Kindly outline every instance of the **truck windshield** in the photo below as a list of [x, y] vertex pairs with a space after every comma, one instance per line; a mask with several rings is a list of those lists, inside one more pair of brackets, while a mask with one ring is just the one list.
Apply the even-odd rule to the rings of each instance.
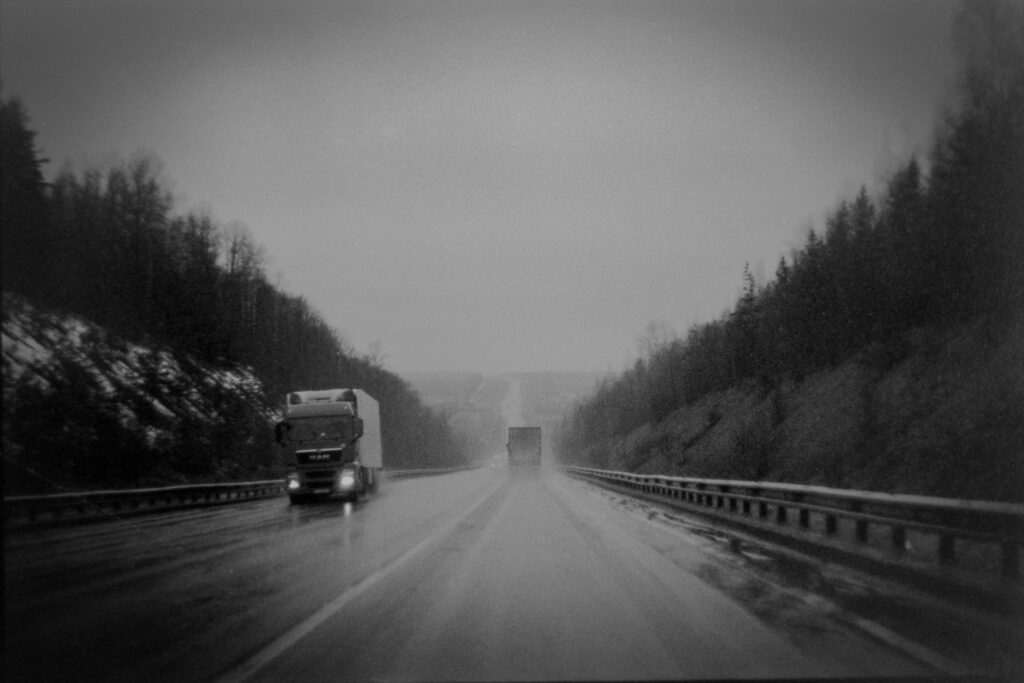
[[294, 441], [327, 440], [350, 439], [351, 426], [351, 418], [345, 417], [333, 416], [329, 417], [311, 417], [293, 418], [288, 421], [292, 428], [287, 432], [287, 440]]

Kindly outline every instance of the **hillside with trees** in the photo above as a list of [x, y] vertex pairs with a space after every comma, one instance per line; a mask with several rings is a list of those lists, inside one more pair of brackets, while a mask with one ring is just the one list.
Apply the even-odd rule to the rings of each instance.
[[732, 310], [717, 320], [691, 328], [684, 339], [649, 332], [646, 355], [615, 379], [607, 381], [564, 422], [560, 447], [565, 461], [698, 476], [782, 479], [928, 493], [1021, 499], [1024, 493], [1024, 391], [1021, 313], [1024, 309], [1024, 12], [1018, 2], [967, 2], [957, 17], [954, 33], [959, 62], [957, 100], [934, 135], [927, 160], [910, 159], [890, 177], [882, 195], [873, 198], [865, 188], [830, 211], [823, 230], [811, 230], [801, 250], [779, 262], [774, 279], [761, 288], [745, 267], [742, 294]]
[[[38, 474], [54, 486], [126, 485], [184, 476], [202, 479], [244, 476], [252, 470], [231, 463], [273, 462], [272, 455], [253, 457], [252, 449], [272, 449], [272, 432], [265, 420], [245, 420], [254, 442], [236, 448], [215, 440], [187, 438], [188, 429], [157, 447], [123, 431], [129, 427], [118, 416], [117, 400], [76, 407], [78, 422], [106, 425], [102, 430], [61, 429], [68, 396], [55, 389], [67, 382], [37, 382], [32, 377], [53, 376], [53, 368], [18, 374], [10, 365], [7, 332], [14, 308], [40, 310], [32, 316], [76, 317], [99, 327], [112, 346], [135, 344], [180, 355], [182, 366], [201, 365], [211, 372], [225, 370], [251, 374], [262, 386], [262, 399], [253, 414], [265, 414], [262, 404], [276, 405], [288, 390], [348, 386], [363, 388], [380, 401], [387, 463], [391, 467], [432, 467], [465, 463], [469, 452], [440, 415], [428, 409], [405, 381], [385, 369], [372, 354], [358, 354], [302, 297], [282, 291], [268, 280], [263, 250], [240, 224], [221, 225], [206, 213], [177, 211], [156, 159], [145, 155], [104, 169], [62, 170], [47, 183], [26, 108], [14, 98], [0, 102], [0, 144], [2, 148], [2, 276], [5, 332], [3, 420], [5, 469], [8, 481], [23, 481], [56, 451], [76, 463]], [[112, 471], [89, 454], [129, 448], [135, 461], [149, 465]], [[40, 428], [52, 427], [49, 439], [14, 439], [23, 420], [30, 405]], [[184, 449], [203, 467], [175, 468], [172, 454]]]

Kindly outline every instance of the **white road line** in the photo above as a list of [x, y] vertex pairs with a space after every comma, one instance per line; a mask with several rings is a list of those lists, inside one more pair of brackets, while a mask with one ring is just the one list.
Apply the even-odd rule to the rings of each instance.
[[500, 485], [491, 488], [464, 513], [450, 522], [432, 536], [421, 541], [392, 562], [373, 574], [365, 578], [345, 591], [304, 621], [290, 629], [233, 671], [229, 672], [218, 679], [219, 683], [239, 683], [247, 680], [276, 659], [319, 626], [366, 592], [389, 577], [425, 550], [428, 546], [440, 542], [488, 500]]
[[956, 662], [947, 658], [933, 650], [899, 634], [875, 622], [858, 617], [853, 617], [848, 620], [858, 628], [877, 639], [901, 651], [947, 676], [962, 677], [977, 673], [972, 671]]

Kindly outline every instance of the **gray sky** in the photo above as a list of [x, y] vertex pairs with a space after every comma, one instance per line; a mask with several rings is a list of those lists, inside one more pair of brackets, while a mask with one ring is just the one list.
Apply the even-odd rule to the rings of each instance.
[[666, 321], [681, 333], [731, 307], [740, 291], [744, 262], [766, 277], [840, 198], [852, 198], [862, 183], [872, 192], [897, 163], [925, 152], [951, 73], [950, 25], [955, 4], [941, 0], [697, 2], [320, 2], [265, 0], [0, 0], [0, 68], [4, 97], [19, 96], [27, 107], [51, 176], [67, 160], [80, 169], [146, 150], [160, 157], [179, 210], [206, 208], [220, 223], [242, 222], [269, 254], [268, 271], [286, 291], [302, 295], [362, 353], [379, 340], [389, 370], [620, 370], [637, 356], [637, 338], [652, 319]]

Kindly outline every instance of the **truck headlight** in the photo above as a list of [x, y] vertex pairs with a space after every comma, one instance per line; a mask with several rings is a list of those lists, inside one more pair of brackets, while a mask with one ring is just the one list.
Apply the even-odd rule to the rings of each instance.
[[339, 486], [344, 489], [350, 488], [354, 487], [355, 483], [355, 478], [354, 474], [350, 471], [345, 471], [340, 474], [339, 479]]
[[287, 479], [287, 490], [291, 491], [299, 489], [301, 485], [296, 475], [290, 475]]

